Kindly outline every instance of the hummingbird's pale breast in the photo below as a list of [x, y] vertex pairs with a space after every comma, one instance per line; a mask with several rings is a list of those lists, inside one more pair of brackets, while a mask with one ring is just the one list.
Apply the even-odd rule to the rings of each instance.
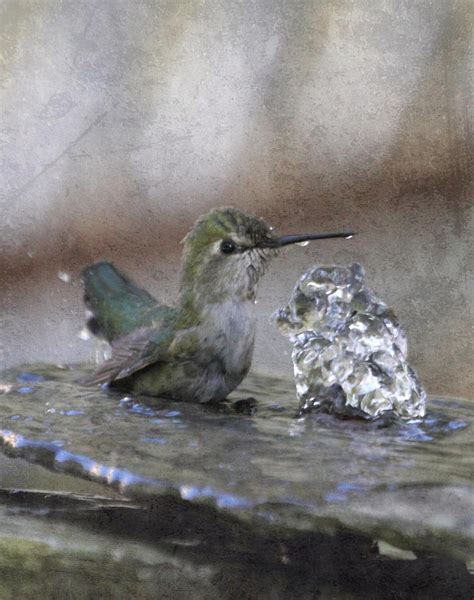
[[196, 336], [196, 347], [189, 357], [181, 356], [175, 360], [152, 365], [126, 380], [122, 380], [121, 385], [136, 393], [151, 395], [158, 395], [172, 399], [204, 403], [221, 401], [240, 384], [249, 371], [253, 352], [255, 331], [255, 302], [227, 300], [221, 303], [208, 304], [202, 312], [200, 324], [193, 329]]
[[214, 352], [222, 363], [229, 383], [238, 381], [237, 386], [247, 373], [250, 367], [254, 344], [255, 334], [255, 305], [253, 301], [237, 301], [230, 299], [220, 304], [212, 304], [207, 306], [203, 314], [203, 323], [200, 329], [201, 333], [201, 345], [209, 351]]

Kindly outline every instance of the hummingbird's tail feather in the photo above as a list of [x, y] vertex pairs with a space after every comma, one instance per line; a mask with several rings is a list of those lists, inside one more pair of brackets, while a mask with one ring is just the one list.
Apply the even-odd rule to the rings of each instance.
[[147, 291], [137, 286], [126, 276], [110, 263], [106, 262], [100, 262], [85, 268], [82, 272], [82, 283], [84, 290], [84, 300], [86, 307], [91, 314], [87, 322], [88, 329], [95, 335], [104, 338], [110, 342], [117, 338], [127, 334], [134, 329], [143, 325], [152, 318], [151, 314], [159, 305], [156, 299], [151, 296]]

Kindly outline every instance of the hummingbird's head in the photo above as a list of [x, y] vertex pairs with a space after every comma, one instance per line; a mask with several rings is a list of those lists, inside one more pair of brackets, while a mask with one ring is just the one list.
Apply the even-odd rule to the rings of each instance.
[[261, 219], [247, 214], [236, 208], [218, 208], [199, 218], [184, 240], [183, 270], [181, 284], [181, 298], [199, 306], [204, 303], [221, 302], [230, 298], [241, 300], [255, 300], [258, 281], [265, 271], [267, 261], [278, 253], [279, 248], [286, 245], [327, 237], [351, 237], [353, 234], [308, 234], [277, 237], [270, 226]]

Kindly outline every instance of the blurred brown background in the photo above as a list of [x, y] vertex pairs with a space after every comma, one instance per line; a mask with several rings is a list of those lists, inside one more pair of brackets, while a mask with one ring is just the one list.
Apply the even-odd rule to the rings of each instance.
[[[78, 361], [94, 357], [94, 343], [78, 339], [83, 313], [77, 275], [81, 266], [102, 258], [114, 261], [161, 299], [172, 302], [176, 295], [182, 238], [198, 215], [215, 206], [234, 205], [265, 218], [280, 231], [355, 229], [360, 235], [350, 242], [335, 240], [287, 250], [274, 264], [261, 284], [258, 309], [260, 315], [254, 367], [258, 371], [292, 374], [289, 344], [269, 322], [269, 315], [287, 299], [298, 276], [315, 263], [362, 262], [373, 290], [392, 306], [407, 328], [412, 362], [430, 392], [474, 397], [473, 235], [472, 164], [472, 3], [468, 0], [379, 0], [284, 1], [280, 0], [147, 0], [50, 1], [4, 0], [0, 5], [1, 41], [1, 171], [0, 254], [1, 366], [30, 361]], [[72, 284], [59, 280], [58, 271], [72, 274]]]

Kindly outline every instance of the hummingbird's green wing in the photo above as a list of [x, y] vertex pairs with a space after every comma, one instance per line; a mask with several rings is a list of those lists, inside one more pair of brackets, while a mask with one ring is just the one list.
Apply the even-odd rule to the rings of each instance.
[[145, 290], [139, 287], [128, 277], [112, 264], [107, 262], [100, 262], [89, 266], [82, 271], [81, 279], [85, 294], [84, 299], [87, 307], [93, 316], [88, 321], [88, 327], [94, 334], [104, 338], [110, 343], [129, 334], [139, 328], [153, 325], [158, 328], [168, 319], [172, 316], [176, 309], [162, 305]]
[[80, 384], [89, 386], [106, 383], [125, 378], [153, 363], [170, 360], [171, 356], [168, 351], [176, 335], [168, 328], [158, 330], [150, 327], [142, 327], [112, 342], [112, 354], [111, 358], [103, 362], [91, 376], [81, 379]]

